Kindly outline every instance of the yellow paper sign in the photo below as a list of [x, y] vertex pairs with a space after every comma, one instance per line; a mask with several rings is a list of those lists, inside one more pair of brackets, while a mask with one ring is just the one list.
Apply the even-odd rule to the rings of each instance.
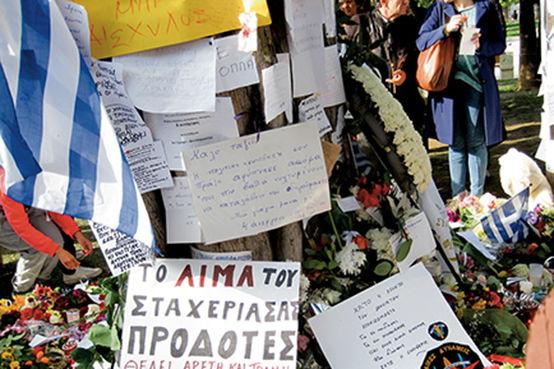
[[[98, 59], [146, 50], [193, 40], [240, 28], [239, 14], [245, 11], [245, 5], [242, 0], [72, 0], [86, 7], [89, 19], [92, 55]], [[268, 7], [265, 0], [250, 0], [251, 10], [257, 13], [258, 26], [263, 26], [271, 23]]]

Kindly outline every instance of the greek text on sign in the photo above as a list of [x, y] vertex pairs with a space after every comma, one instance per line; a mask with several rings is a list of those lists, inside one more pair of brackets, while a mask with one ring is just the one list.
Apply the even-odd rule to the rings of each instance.
[[314, 215], [330, 209], [330, 198], [327, 174], [317, 126], [315, 122], [307, 122], [273, 130], [190, 149], [183, 153], [193, 196], [193, 204], [199, 217], [206, 243], [212, 243], [252, 235], [282, 226]]
[[[469, 347], [485, 365], [490, 365], [488, 361], [478, 349], [456, 317], [429, 273], [421, 263], [402, 273], [398, 274], [354, 296], [310, 319], [309, 322], [322, 349], [333, 369], [411, 369], [422, 368], [428, 354], [444, 345]], [[467, 362], [464, 367], [470, 367], [473, 362]], [[449, 367], [459, 369], [462, 365]]]
[[198, 368], [227, 369], [265, 368], [294, 369], [296, 365], [296, 350], [299, 305], [298, 300], [300, 263], [170, 259], [158, 260], [155, 265], [134, 269], [130, 272], [124, 322], [121, 367], [128, 369], [151, 368], [193, 369]]
[[[176, 1], [146, 0], [141, 1], [131, 0], [76, 0], [75, 2], [84, 5], [89, 16], [92, 55], [99, 59], [136, 52], [189, 41], [216, 34], [240, 28], [239, 16], [244, 10], [243, 0], [198, 0]], [[271, 23], [268, 7], [265, 0], [251, 0], [252, 11], [257, 13], [258, 26], [263, 26]]]

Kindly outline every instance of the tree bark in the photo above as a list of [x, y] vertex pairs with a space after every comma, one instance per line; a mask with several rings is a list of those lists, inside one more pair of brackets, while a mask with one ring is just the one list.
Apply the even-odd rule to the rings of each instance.
[[520, 34], [520, 65], [518, 87], [521, 90], [527, 90], [537, 88], [539, 84], [537, 73], [538, 67], [540, 60], [540, 49], [537, 45], [538, 40], [535, 27], [534, 0], [520, 0], [520, 12], [519, 16]]

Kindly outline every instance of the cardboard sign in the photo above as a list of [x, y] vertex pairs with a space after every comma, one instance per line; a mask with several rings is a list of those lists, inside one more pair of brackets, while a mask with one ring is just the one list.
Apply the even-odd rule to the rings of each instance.
[[[477, 357], [486, 365], [491, 365], [465, 331], [439, 290], [432, 277], [422, 264], [418, 264], [406, 272], [398, 274], [374, 286], [310, 319], [310, 324], [325, 355], [333, 369], [413, 369], [428, 368], [438, 356], [433, 354], [439, 347], [448, 346], [441, 354], [450, 364], [441, 359], [439, 368], [447, 367], [455, 369], [469, 367], [471, 363], [457, 364]], [[451, 361], [451, 354], [455, 352], [461, 354], [455, 356], [457, 361]], [[475, 368], [483, 368], [482, 364]]]
[[122, 368], [132, 369], [147, 368], [199, 369], [203, 367], [216, 369], [263, 368], [296, 369], [300, 263], [289, 262], [268, 262], [159, 259], [153, 267], [136, 268], [130, 272], [125, 312], [120, 364]]
[[[146, 0], [142, 1], [130, 0], [75, 0], [86, 8], [89, 16], [92, 55], [98, 59], [137, 52], [185, 42], [240, 28], [239, 14], [244, 11], [243, 0], [198, 0], [174, 1]], [[263, 26], [271, 23], [268, 7], [265, 0], [251, 0], [251, 10], [257, 14], [258, 26]]]
[[252, 235], [282, 226], [303, 219], [330, 209], [330, 196], [325, 163], [318, 132], [315, 122], [308, 122], [263, 132], [188, 150], [183, 153], [193, 196], [193, 203], [201, 223], [206, 244]]

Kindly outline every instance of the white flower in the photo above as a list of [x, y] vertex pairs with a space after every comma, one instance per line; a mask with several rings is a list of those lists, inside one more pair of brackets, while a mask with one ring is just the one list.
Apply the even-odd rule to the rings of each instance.
[[299, 289], [300, 297], [300, 301], [304, 301], [306, 300], [310, 285], [310, 280], [303, 274], [305, 273], [301, 273], [300, 278], [300, 291]]
[[336, 255], [336, 260], [341, 271], [346, 275], [358, 275], [366, 261], [366, 256], [363, 252], [359, 250], [358, 246], [352, 242], [348, 242]]
[[523, 280], [525, 281], [520, 281], [519, 284], [520, 291], [527, 294], [531, 293], [533, 289], [533, 284], [529, 281]]
[[367, 232], [366, 237], [368, 239], [370, 248], [377, 251], [385, 251], [391, 247], [389, 241], [392, 236], [392, 234], [389, 229], [385, 228], [381, 229], [372, 229]]
[[332, 305], [337, 303], [340, 301], [341, 293], [337, 291], [333, 290], [329, 288], [323, 288], [314, 291], [310, 297], [310, 303], [323, 304]]
[[355, 80], [361, 82], [366, 92], [368, 93], [378, 109], [380, 117], [383, 122], [385, 131], [394, 133], [393, 142], [396, 147], [396, 152], [403, 158], [407, 171], [412, 177], [417, 188], [420, 192], [424, 191], [427, 186], [431, 181], [431, 166], [429, 158], [423, 145], [421, 137], [414, 128], [412, 123], [406, 114], [401, 105], [390, 93], [375, 74], [367, 68], [350, 65], [349, 68]]

